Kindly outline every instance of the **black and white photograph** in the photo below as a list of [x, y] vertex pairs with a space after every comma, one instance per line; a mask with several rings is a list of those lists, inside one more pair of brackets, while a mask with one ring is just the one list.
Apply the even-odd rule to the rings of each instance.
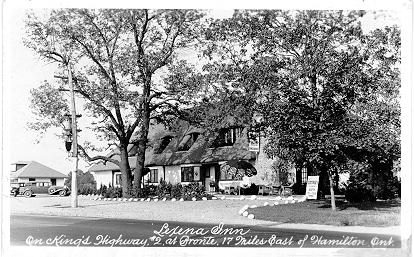
[[166, 2], [152, 5], [79, 1], [72, 3], [44, 1], [3, 1], [2, 74], [2, 253], [6, 256], [212, 256], [411, 256], [412, 252], [412, 119], [413, 1], [354, 1], [335, 4], [325, 1], [261, 4], [213, 3], [202, 5]]

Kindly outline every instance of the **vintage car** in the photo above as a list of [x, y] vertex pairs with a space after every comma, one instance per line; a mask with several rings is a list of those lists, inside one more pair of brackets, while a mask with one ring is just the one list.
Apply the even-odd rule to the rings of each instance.
[[59, 194], [61, 196], [66, 196], [70, 195], [70, 189], [66, 186], [51, 186], [50, 188], [49, 186], [48, 192], [50, 195], [54, 195]]
[[50, 186], [50, 184], [46, 182], [36, 182], [38, 183], [33, 182], [29, 182], [27, 183], [11, 183], [11, 194], [15, 196], [19, 195], [23, 195], [26, 197], [30, 197], [37, 194], [45, 194], [65, 196], [70, 195], [70, 191], [68, 187], [64, 186]]
[[23, 195], [26, 197], [31, 197], [33, 194], [33, 192], [30, 186], [25, 186], [25, 183], [11, 183], [11, 195], [15, 196], [16, 197], [18, 195]]

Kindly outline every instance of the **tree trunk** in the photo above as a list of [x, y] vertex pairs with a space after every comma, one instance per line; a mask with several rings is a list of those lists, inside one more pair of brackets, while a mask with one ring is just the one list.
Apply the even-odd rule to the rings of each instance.
[[331, 207], [334, 212], [336, 209], [335, 197], [334, 190], [333, 176], [331, 172], [329, 171], [328, 170], [329, 182], [330, 186], [331, 202]]
[[137, 192], [141, 187], [142, 179], [144, 171], [145, 165], [145, 152], [147, 147], [146, 146], [147, 141], [148, 129], [149, 125], [145, 126], [143, 124], [143, 127], [148, 127], [145, 129], [147, 133], [143, 132], [141, 133], [146, 135], [140, 135], [140, 140], [138, 144], [138, 146], [136, 158], [136, 166], [134, 172], [134, 182], [135, 192]]
[[148, 136], [150, 121], [150, 111], [151, 113], [150, 106], [149, 98], [150, 92], [150, 82], [144, 86], [143, 97], [143, 101], [142, 105], [143, 107], [142, 118], [142, 122], [139, 139], [138, 138], [138, 143], [136, 159], [136, 166], [134, 172], [134, 182], [135, 192], [137, 193], [141, 187], [142, 176], [143, 176], [145, 165], [145, 154], [147, 146]]
[[122, 186], [122, 192], [124, 197], [130, 197], [131, 195], [130, 189], [131, 189], [132, 176], [130, 167], [128, 159], [128, 155], [127, 146], [121, 146], [120, 149], [120, 168], [122, 180], [121, 182]]

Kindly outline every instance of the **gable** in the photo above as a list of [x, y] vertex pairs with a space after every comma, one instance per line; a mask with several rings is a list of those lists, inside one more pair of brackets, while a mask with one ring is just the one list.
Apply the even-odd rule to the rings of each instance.
[[42, 178], [67, 178], [67, 175], [66, 175], [46, 166], [35, 161], [32, 161], [22, 168], [17, 171], [12, 173], [10, 177], [17, 178], [25, 178], [29, 177]]

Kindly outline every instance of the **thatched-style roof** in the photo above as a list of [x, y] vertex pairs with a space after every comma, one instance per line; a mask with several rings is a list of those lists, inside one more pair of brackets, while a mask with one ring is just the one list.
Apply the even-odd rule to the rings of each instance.
[[[147, 148], [145, 165], [148, 167], [155, 166], [165, 166], [187, 164], [195, 164], [214, 163], [222, 161], [235, 160], [250, 160], [255, 158], [255, 154], [249, 151], [248, 146], [247, 129], [242, 129], [240, 138], [238, 137], [233, 146], [217, 147], [213, 147], [213, 142], [217, 136], [217, 134], [183, 123], [179, 130], [180, 131], [173, 132], [165, 130], [163, 131], [158, 129], [157, 133], [152, 133], [150, 140], [149, 147]], [[193, 145], [186, 151], [180, 151], [179, 147], [185, 137], [192, 133], [200, 133]], [[89, 170], [94, 171], [112, 170], [119, 169], [113, 164], [108, 162], [107, 164], [100, 163], [91, 167]], [[163, 137], [169, 136], [173, 137], [170, 142], [161, 153], [156, 154], [153, 150], [158, 148]], [[130, 167], [135, 169], [135, 149], [133, 146], [129, 152], [130, 156]]]

